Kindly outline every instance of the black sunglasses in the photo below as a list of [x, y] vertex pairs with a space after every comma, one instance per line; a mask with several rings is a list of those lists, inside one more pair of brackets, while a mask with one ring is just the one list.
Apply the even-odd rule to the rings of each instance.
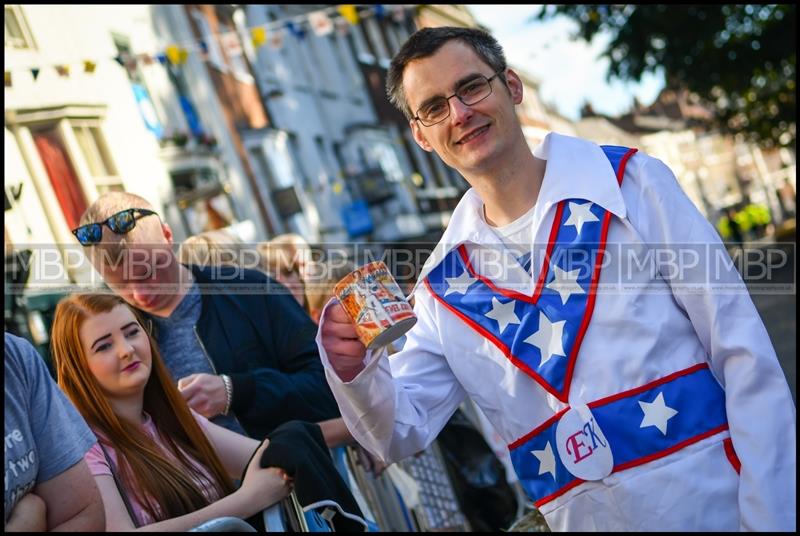
[[152, 210], [136, 208], [132, 208], [115, 213], [105, 220], [101, 222], [89, 223], [72, 230], [72, 231], [82, 246], [87, 246], [99, 243], [102, 238], [102, 225], [106, 225], [113, 232], [121, 235], [126, 234], [135, 228], [136, 220], [142, 217], [150, 215], [158, 215]]

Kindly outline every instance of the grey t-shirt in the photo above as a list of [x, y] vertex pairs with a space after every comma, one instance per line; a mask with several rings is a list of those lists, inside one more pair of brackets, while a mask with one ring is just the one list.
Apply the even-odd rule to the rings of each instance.
[[97, 440], [85, 421], [53, 380], [42, 358], [27, 340], [5, 333], [5, 406], [4, 410], [5, 448], [5, 485], [4, 502], [6, 523], [19, 499], [34, 488], [36, 484], [50, 480], [78, 463]]
[[[181, 378], [197, 373], [217, 374], [199, 340], [199, 335], [195, 333], [195, 326], [200, 316], [202, 303], [198, 283], [194, 282], [190, 289], [168, 318], [151, 316], [158, 329], [157, 340], [163, 360], [176, 384]], [[210, 420], [216, 424], [245, 435], [245, 430], [230, 412], [228, 416], [216, 416]]]

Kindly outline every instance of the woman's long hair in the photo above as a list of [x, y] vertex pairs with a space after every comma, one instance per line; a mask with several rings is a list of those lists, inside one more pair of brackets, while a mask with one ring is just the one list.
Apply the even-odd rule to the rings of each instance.
[[[187, 458], [187, 454], [208, 470], [212, 478], [211, 485], [221, 498], [235, 489], [219, 458], [172, 381], [171, 376], [162, 361], [155, 341], [145, 326], [142, 316], [119, 297], [108, 294], [75, 294], [61, 300], [56, 309], [52, 331], [51, 348], [57, 371], [58, 383], [88, 423], [97, 432], [98, 440], [116, 450], [120, 475], [126, 492], [133, 493], [146, 511], [156, 520], [171, 519], [206, 507], [209, 503], [196, 483], [205, 479]], [[180, 462], [176, 464], [154, 441], [141, 430], [138, 423], [132, 423], [115, 414], [97, 380], [91, 372], [80, 340], [79, 329], [86, 318], [110, 311], [120, 305], [129, 307], [149, 339], [152, 353], [151, 373], [145, 388], [143, 409], [150, 415], [161, 438]]]

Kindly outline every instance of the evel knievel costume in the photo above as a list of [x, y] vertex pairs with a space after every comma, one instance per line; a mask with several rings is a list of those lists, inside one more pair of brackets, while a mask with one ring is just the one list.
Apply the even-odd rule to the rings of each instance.
[[[532, 276], [520, 266], [482, 218], [482, 200], [470, 189], [456, 208], [448, 228], [423, 269], [415, 291], [417, 321], [403, 350], [387, 359], [380, 352], [367, 353], [365, 369], [349, 383], [340, 381], [317, 338], [326, 374], [345, 421], [358, 442], [387, 461], [399, 460], [427, 447], [466, 395], [476, 402], [508, 445], [520, 481], [553, 530], [795, 530], [796, 467], [795, 406], [767, 333], [739, 277], [714, 230], [683, 193], [670, 170], [661, 161], [622, 147], [602, 147], [580, 139], [550, 133], [533, 154], [548, 161], [531, 226]], [[676, 262], [654, 263], [661, 255]]]

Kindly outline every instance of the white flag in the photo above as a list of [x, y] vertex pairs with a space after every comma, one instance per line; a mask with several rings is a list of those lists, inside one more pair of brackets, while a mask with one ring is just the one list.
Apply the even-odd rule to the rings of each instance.
[[316, 36], [324, 36], [329, 34], [335, 29], [332, 21], [325, 11], [316, 11], [311, 13], [310, 13], [308, 17], [310, 25]]

